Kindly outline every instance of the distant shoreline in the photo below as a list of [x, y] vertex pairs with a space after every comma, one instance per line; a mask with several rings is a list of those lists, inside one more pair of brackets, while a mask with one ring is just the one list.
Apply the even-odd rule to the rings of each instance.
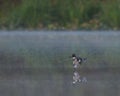
[[120, 1], [118, 0], [117, 1], [111, 0], [91, 0], [87, 1], [83, 0], [51, 0], [46, 0], [41, 2], [41, 0], [19, 0], [11, 2], [7, 0], [1, 0], [0, 9], [0, 30], [46, 30], [120, 30], [120, 6], [119, 8]]

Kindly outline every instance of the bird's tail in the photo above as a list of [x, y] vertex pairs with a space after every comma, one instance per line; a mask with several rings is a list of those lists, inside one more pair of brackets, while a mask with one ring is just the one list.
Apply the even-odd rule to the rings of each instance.
[[87, 61], [87, 58], [82, 58], [82, 61], [85, 62]]

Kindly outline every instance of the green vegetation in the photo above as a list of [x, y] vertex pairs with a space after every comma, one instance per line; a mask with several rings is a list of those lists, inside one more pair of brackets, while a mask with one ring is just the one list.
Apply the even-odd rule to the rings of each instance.
[[120, 1], [118, 0], [88, 0], [90, 1], [84, 0], [39, 0], [21, 0], [10, 2], [10, 0], [1, 0], [0, 11], [0, 28], [2, 29], [6, 28], [11, 29], [19, 28], [38, 29], [63, 29], [85, 29], [89, 30], [90, 29], [94, 30], [101, 29], [112, 29], [116, 30], [120, 29], [120, 7], [119, 5]]

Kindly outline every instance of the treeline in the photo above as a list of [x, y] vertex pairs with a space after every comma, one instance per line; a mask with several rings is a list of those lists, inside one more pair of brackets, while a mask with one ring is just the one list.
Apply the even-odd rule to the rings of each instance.
[[19, 28], [38, 29], [83, 29], [90, 29], [94, 30], [105, 29], [112, 29], [116, 30], [120, 29], [120, 0], [0, 0], [0, 28], [3, 29], [15, 29]]

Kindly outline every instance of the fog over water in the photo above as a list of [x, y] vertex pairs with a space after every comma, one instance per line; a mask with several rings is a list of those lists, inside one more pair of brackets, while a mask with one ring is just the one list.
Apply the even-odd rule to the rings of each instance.
[[[120, 51], [120, 32], [111, 32], [113, 31], [108, 32], [100, 31], [102, 32], [82, 31], [69, 32], [67, 31], [11, 31], [1, 31], [0, 34], [0, 96], [78, 96], [82, 95], [83, 96], [119, 96], [120, 94], [119, 89], [120, 91], [120, 79], [119, 75], [120, 71], [120, 55], [119, 57]], [[72, 82], [73, 70], [72, 61], [70, 57], [72, 53], [76, 53], [79, 56], [87, 58], [87, 61], [82, 64], [80, 68], [79, 73], [81, 77], [87, 77], [87, 83], [83, 82], [74, 84], [73, 86]]]

